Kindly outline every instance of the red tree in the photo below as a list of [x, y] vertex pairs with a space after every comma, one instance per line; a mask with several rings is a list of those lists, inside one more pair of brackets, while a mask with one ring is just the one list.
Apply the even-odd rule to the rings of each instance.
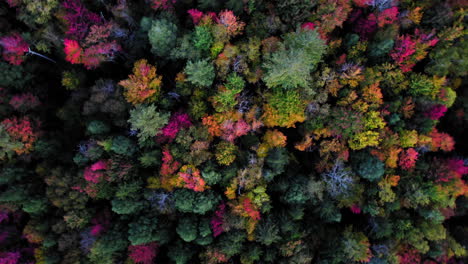
[[24, 56], [29, 50], [29, 46], [27, 42], [17, 33], [13, 33], [12, 35], [8, 35], [0, 39], [0, 45], [3, 46], [3, 59], [14, 65], [19, 65], [23, 62]]
[[153, 262], [156, 257], [158, 250], [158, 245], [155, 241], [150, 243], [141, 245], [132, 246], [134, 245], [129, 246], [128, 251], [129, 249], [129, 256], [133, 261], [134, 263], [151, 264], [155, 262]]

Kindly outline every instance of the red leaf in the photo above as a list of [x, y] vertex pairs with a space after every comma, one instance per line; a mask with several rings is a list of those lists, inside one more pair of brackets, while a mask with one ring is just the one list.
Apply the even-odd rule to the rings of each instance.
[[73, 40], [65, 39], [64, 42], [65, 47], [64, 50], [66, 54], [66, 60], [72, 63], [73, 64], [77, 64], [81, 62], [81, 58], [83, 50], [82, 49], [79, 44], [76, 40]]

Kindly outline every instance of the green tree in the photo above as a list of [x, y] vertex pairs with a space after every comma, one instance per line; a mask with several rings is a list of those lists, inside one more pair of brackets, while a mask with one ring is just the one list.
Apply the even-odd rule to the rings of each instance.
[[112, 139], [112, 144], [110, 148], [112, 151], [120, 155], [127, 156], [131, 156], [137, 151], [137, 147], [136, 146], [129, 138], [122, 136], [117, 136]]
[[183, 212], [200, 214], [204, 214], [209, 211], [214, 209], [219, 200], [219, 196], [214, 193], [213, 191], [209, 190], [202, 192], [197, 192], [187, 189], [179, 189], [174, 192], [175, 207], [178, 211]]
[[374, 156], [365, 151], [355, 153], [352, 157], [351, 162], [352, 160], [352, 166], [356, 173], [361, 177], [367, 179], [371, 181], [377, 181], [381, 179], [385, 172], [385, 168], [384, 163]]
[[114, 199], [111, 201], [112, 207], [112, 211], [116, 213], [121, 215], [126, 214], [135, 214], [137, 213], [144, 208], [145, 205], [144, 202], [134, 199]]
[[152, 49], [151, 48], [152, 53], [159, 57], [163, 57], [169, 54], [171, 50], [175, 47], [177, 35], [177, 28], [175, 24], [166, 19], [162, 18], [162, 19], [153, 20], [151, 27], [148, 32], [148, 36]]
[[162, 231], [158, 229], [158, 218], [142, 214], [134, 221], [129, 224], [128, 234], [128, 238], [132, 245], [138, 245], [147, 243], [157, 241], [159, 236], [158, 233]]
[[189, 217], [188, 216], [180, 218], [176, 229], [177, 234], [186, 242], [190, 242], [196, 239], [197, 237], [197, 226], [198, 222], [196, 218], [194, 217]]
[[140, 145], [146, 145], [148, 140], [155, 136], [161, 128], [165, 126], [168, 122], [170, 114], [168, 113], [163, 113], [156, 111], [156, 105], [138, 105], [136, 108], [130, 111], [130, 118], [128, 121], [131, 125], [132, 130], [138, 130], [138, 138]]
[[311, 79], [311, 72], [315, 70], [325, 51], [326, 47], [324, 42], [316, 31], [310, 30], [301, 30], [284, 35], [284, 41], [281, 49], [275, 52], [267, 58], [263, 66], [266, 72], [263, 78], [268, 87], [275, 90], [290, 89], [304, 88], [308, 87]]
[[195, 62], [189, 61], [185, 68], [185, 72], [187, 75], [187, 80], [191, 83], [197, 86], [204, 87], [210, 87], [214, 80], [215, 76], [214, 67], [210, 61], [206, 60], [199, 60]]

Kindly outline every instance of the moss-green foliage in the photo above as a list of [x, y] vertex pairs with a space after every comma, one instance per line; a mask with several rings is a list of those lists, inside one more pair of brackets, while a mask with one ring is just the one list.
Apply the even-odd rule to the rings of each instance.
[[147, 167], [153, 167], [161, 164], [161, 151], [157, 150], [155, 150], [153, 151], [143, 153], [139, 160], [142, 166], [146, 168]]
[[197, 26], [196, 28], [195, 26], [194, 38], [193, 43], [194, 41], [194, 46], [198, 49], [202, 51], [208, 51], [213, 43], [213, 37], [210, 30], [207, 26]]
[[209, 190], [204, 192], [195, 192], [191, 190], [183, 189], [174, 191], [175, 208], [180, 211], [183, 212], [200, 214], [204, 214], [209, 211], [214, 209], [215, 205], [219, 202], [219, 197], [213, 192]]
[[442, 76], [451, 75], [456, 76], [460, 76], [468, 71], [468, 61], [464, 58], [464, 54], [468, 48], [468, 41], [463, 37], [456, 41], [452, 46], [441, 45], [436, 48], [433, 52], [429, 53], [429, 56], [432, 60], [428, 64], [425, 69], [426, 72], [433, 75]]
[[307, 88], [311, 79], [310, 73], [315, 70], [325, 51], [324, 41], [321, 39], [316, 31], [306, 30], [302, 30], [293, 33], [289, 33], [284, 36], [284, 41], [282, 49], [273, 53], [262, 66], [266, 69], [266, 73], [263, 79], [268, 87], [276, 90], [287, 89]]
[[370, 257], [370, 252], [368, 246], [368, 239], [363, 233], [359, 232], [353, 232], [349, 229], [342, 235], [344, 236], [341, 245], [345, 254], [346, 259], [350, 261], [367, 261]]
[[101, 263], [106, 264], [110, 264], [114, 263], [117, 258], [121, 255], [127, 246], [127, 241], [123, 238], [122, 233], [117, 230], [112, 230], [101, 237], [95, 242], [90, 250], [89, 259], [93, 264]]
[[185, 68], [185, 72], [187, 75], [187, 80], [196, 86], [209, 88], [212, 84], [215, 76], [214, 67], [208, 60], [199, 60], [194, 62], [190, 61], [187, 64]]
[[177, 233], [180, 237], [180, 238], [186, 242], [190, 242], [196, 239], [197, 237], [197, 226], [198, 222], [196, 218], [192, 217], [184, 217], [179, 220], [179, 221], [176, 229]]
[[147, 215], [140, 215], [135, 221], [131, 222], [128, 226], [128, 238], [132, 245], [138, 245], [156, 241], [158, 236], [158, 220], [155, 216], [151, 217]]
[[169, 249], [168, 255], [169, 257], [174, 263], [179, 264], [184, 264], [189, 263], [189, 261], [192, 257], [194, 255], [194, 251], [190, 248], [189, 244], [179, 241], [175, 244], [170, 246]]
[[307, 179], [303, 176], [296, 176], [288, 185], [288, 187], [284, 194], [280, 197], [285, 203], [290, 204], [303, 204], [307, 202], [310, 196], [308, 195], [307, 190]]
[[160, 18], [162, 19], [157, 19], [152, 21], [151, 27], [148, 32], [148, 36], [151, 47], [151, 52], [157, 56], [161, 57], [169, 54], [171, 50], [175, 46], [176, 42], [177, 32], [177, 27], [175, 24], [164, 18]]
[[244, 233], [237, 231], [233, 231], [235, 232], [230, 232], [222, 235], [219, 240], [218, 243], [224, 253], [230, 256], [241, 253], [243, 248], [243, 243], [246, 237], [245, 233]]
[[289, 161], [288, 153], [286, 149], [284, 148], [274, 148], [268, 152], [268, 156], [265, 159], [264, 176], [267, 181], [271, 181], [276, 176], [284, 172], [285, 168]]
[[198, 236], [195, 242], [200, 245], [205, 246], [211, 244], [213, 241], [213, 234], [211, 230], [210, 223], [210, 219], [208, 218], [201, 218], [203, 219], [199, 219], [198, 226]]
[[363, 178], [367, 179], [371, 181], [377, 181], [381, 179], [385, 171], [384, 164], [377, 158], [364, 151], [365, 152], [360, 152], [353, 155], [353, 159], [352, 164], [353, 164], [353, 168], [358, 175]]
[[53, 13], [59, 5], [59, 0], [26, 0], [21, 2], [24, 4], [24, 9], [28, 15], [24, 14], [25, 15], [18, 17], [23, 21], [28, 24], [35, 23], [40, 24], [44, 24], [48, 22], [52, 17]]
[[87, 132], [94, 135], [100, 134], [104, 134], [109, 132], [110, 130], [109, 126], [103, 122], [98, 120], [92, 120], [87, 126]]
[[19, 89], [23, 88], [26, 83], [31, 80], [32, 76], [29, 72], [25, 71], [23, 66], [19, 65], [12, 65], [4, 61], [0, 61], [0, 86], [5, 87], [13, 87]]
[[269, 112], [266, 113], [264, 122], [267, 126], [272, 127], [276, 126], [287, 127], [292, 127], [297, 122], [303, 122], [305, 118], [304, 114], [305, 110], [305, 104], [298, 92], [290, 90], [286, 91], [277, 91], [266, 95], [266, 98]]
[[10, 136], [6, 131], [4, 127], [0, 125], [0, 159], [11, 157], [15, 154], [15, 149], [19, 149], [23, 148], [24, 145], [20, 142], [12, 140]]
[[128, 156], [132, 156], [137, 150], [137, 148], [135, 144], [129, 138], [122, 136], [117, 136], [112, 139], [112, 144], [110, 148], [110, 150], [120, 155]]
[[23, 168], [11, 167], [5, 167], [1, 170], [0, 175], [0, 184], [10, 184], [14, 182], [14, 181], [18, 181], [28, 176], [29, 172]]
[[141, 201], [133, 199], [115, 199], [111, 201], [112, 205], [112, 211], [118, 214], [134, 214], [138, 212], [143, 208], [144, 208], [145, 204]]
[[136, 108], [130, 111], [130, 118], [128, 121], [131, 125], [131, 130], [138, 130], [138, 137], [140, 145], [144, 145], [158, 133], [161, 128], [165, 126], [168, 122], [170, 114], [158, 112], [155, 105], [138, 105]]
[[265, 245], [268, 246], [280, 240], [281, 238], [279, 234], [279, 229], [277, 225], [272, 218], [268, 218], [263, 220], [262, 220], [257, 229], [256, 230], [256, 240]]
[[207, 169], [201, 172], [202, 174], [203, 179], [205, 180], [208, 185], [214, 185], [220, 182], [223, 176], [222, 176], [221, 172], [214, 168], [208, 167]]
[[236, 97], [243, 89], [245, 85], [245, 81], [238, 74], [232, 74], [227, 77], [227, 81], [225, 85], [225, 90], [218, 92], [218, 94], [214, 96], [213, 100], [215, 101], [216, 105], [215, 109], [219, 112], [223, 112], [231, 110], [237, 103]]

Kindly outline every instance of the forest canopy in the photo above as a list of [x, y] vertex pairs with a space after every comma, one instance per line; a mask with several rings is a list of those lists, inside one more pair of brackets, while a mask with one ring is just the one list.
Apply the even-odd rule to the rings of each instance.
[[458, 0], [103, 0], [0, 0], [0, 264], [79, 264], [227, 263], [410, 264], [468, 264], [468, 89], [467, 2]]

